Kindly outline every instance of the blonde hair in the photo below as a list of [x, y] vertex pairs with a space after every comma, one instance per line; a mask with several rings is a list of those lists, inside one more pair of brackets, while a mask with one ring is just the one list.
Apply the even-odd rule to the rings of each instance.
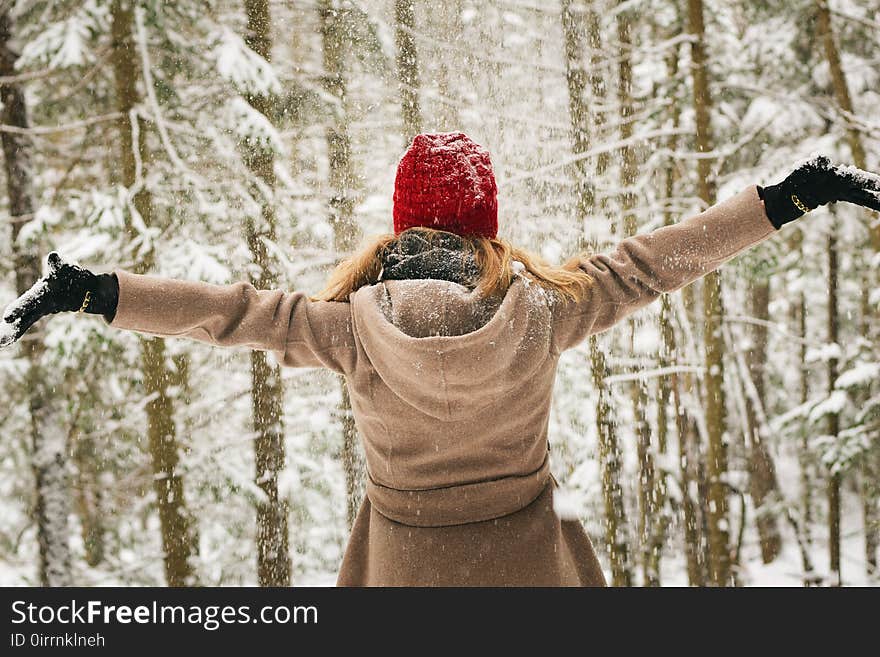
[[[563, 299], [576, 302], [583, 298], [592, 281], [589, 275], [579, 267], [581, 260], [578, 256], [573, 256], [560, 266], [549, 265], [543, 258], [524, 249], [514, 246], [504, 239], [470, 236], [461, 238], [464, 248], [474, 254], [480, 276], [477, 288], [481, 297], [504, 293], [517, 273], [514, 263], [518, 261], [525, 268], [521, 273], [542, 286], [557, 293]], [[396, 235], [392, 233], [382, 234], [369, 240], [350, 256], [339, 262], [331, 274], [323, 290], [316, 295], [309, 297], [313, 301], [349, 301], [349, 295], [361, 287], [377, 283], [383, 266], [383, 256], [390, 251], [404, 233], [416, 232], [428, 242], [435, 240], [445, 231], [424, 227], [413, 227]]]

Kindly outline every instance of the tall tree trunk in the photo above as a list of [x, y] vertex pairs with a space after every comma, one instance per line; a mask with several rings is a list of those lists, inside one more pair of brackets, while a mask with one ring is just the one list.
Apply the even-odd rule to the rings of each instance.
[[752, 382], [756, 399], [747, 394], [745, 400], [747, 412], [749, 463], [749, 493], [753, 500], [763, 563], [768, 564], [775, 560], [782, 548], [777, 509], [764, 506], [780, 500], [774, 460], [761, 433], [765, 427], [763, 410], [766, 406], [765, 384], [768, 335], [770, 288], [769, 280], [765, 278], [753, 283], [751, 294], [751, 315], [760, 322], [751, 326], [752, 348], [747, 352], [748, 374]]
[[[706, 414], [708, 437], [707, 467], [708, 483], [708, 521], [711, 583], [718, 586], [726, 586], [732, 582], [726, 476], [727, 472], [725, 395], [724, 388], [724, 357], [722, 288], [720, 274], [716, 271], [705, 276], [703, 282]], [[706, 62], [703, 0], [688, 0], [688, 14], [689, 30], [693, 38], [691, 42], [691, 60], [696, 128], [696, 146], [699, 153], [709, 153], [714, 149], [711, 122], [712, 103], [708, 81], [708, 67]], [[697, 159], [698, 195], [708, 208], [716, 203], [716, 190], [709, 157]]]
[[[865, 539], [866, 576], [871, 579], [880, 575], [878, 568], [878, 550], [880, 550], [880, 449], [876, 448], [865, 452], [860, 460], [858, 478], [860, 495], [862, 500], [863, 522]], [[870, 311], [869, 295], [871, 288], [863, 286], [861, 293], [860, 335], [867, 339], [865, 344], [876, 344], [876, 339], [872, 334], [870, 325], [874, 317]], [[867, 402], [867, 393], [862, 393], [859, 403]]]
[[[696, 417], [693, 412], [688, 412], [687, 405], [682, 404], [681, 428], [686, 430], [680, 437], [683, 444], [682, 453], [689, 455], [688, 461], [682, 463], [683, 469], [691, 471], [689, 478], [696, 490], [706, 488], [702, 475], [705, 470], [704, 452]], [[690, 545], [689, 552], [693, 550], [696, 561], [693, 566], [699, 566], [701, 586], [705, 585], [708, 575], [709, 564], [706, 496], [702, 494], [695, 500], [688, 500], [694, 503], [694, 520], [696, 524], [692, 537], [696, 542]], [[701, 320], [697, 317], [697, 294], [704, 284], [701, 280], [684, 287], [680, 292], [683, 311], [680, 322], [696, 335]], [[701, 397], [701, 381], [698, 376], [688, 371], [680, 377], [681, 389], [675, 394], [688, 396], [695, 400]], [[678, 74], [678, 50], [673, 48], [672, 61], [666, 64], [671, 76]], [[674, 8], [683, 30], [686, 17], [681, 12], [686, 9], [678, 3], [674, 3]], [[669, 214], [666, 218], [667, 225], [673, 220]], [[668, 138], [675, 143], [677, 137], [673, 135]], [[687, 347], [686, 343], [681, 347]]]
[[[149, 401], [146, 406], [149, 447], [154, 475], [154, 489], [157, 499], [162, 535], [166, 581], [170, 587], [197, 584], [193, 560], [197, 552], [198, 541], [195, 535], [195, 525], [186, 504], [183, 479], [178, 470], [180, 449], [174, 419], [173, 398], [168, 394], [169, 380], [174, 374], [166, 367], [165, 339], [139, 336], [144, 386]], [[125, 0], [114, 0], [112, 7], [113, 65], [117, 109], [123, 116], [118, 122], [122, 184], [134, 192], [133, 205], [145, 226], [150, 227], [154, 222], [151, 193], [143, 185], [150, 159], [145, 140], [145, 124], [133, 111], [139, 100], [137, 89], [137, 57], [132, 38], [133, 6]], [[155, 254], [152, 250], [133, 264], [133, 272], [143, 274], [153, 266]], [[131, 241], [138, 235], [130, 216], [126, 215], [126, 229]], [[142, 169], [138, 177], [139, 162]]]
[[85, 560], [92, 567], [98, 566], [104, 559], [105, 552], [103, 511], [102, 506], [103, 489], [100, 480], [100, 471], [94, 438], [88, 433], [79, 431], [75, 425], [71, 433], [75, 438], [74, 459], [76, 464], [77, 476], [76, 505], [80, 519], [82, 540], [85, 553]]
[[[265, 352], [253, 350], [250, 355], [251, 364], [253, 415], [255, 433], [256, 482], [265, 495], [257, 507], [257, 563], [258, 579], [261, 586], [288, 586], [291, 582], [291, 561], [289, 552], [288, 503], [278, 492], [278, 476], [285, 466], [283, 411], [283, 386], [280, 366], [270, 363]], [[251, 194], [262, 203], [260, 217], [247, 217], [245, 228], [246, 240], [259, 273], [251, 277], [251, 283], [258, 289], [271, 289], [278, 286], [278, 276], [266, 245], [276, 240], [276, 220], [273, 194], [276, 182], [274, 168], [275, 156], [272, 150], [252, 141], [243, 145], [245, 163], [250, 171], [262, 184], [266, 191], [256, 184], [252, 185]], [[271, 61], [271, 19], [268, 0], [245, 0], [247, 23], [246, 44], [267, 61]], [[273, 99], [267, 95], [247, 94], [247, 102], [269, 120]]]
[[[319, 0], [324, 70], [323, 87], [337, 101], [333, 120], [326, 130], [326, 138], [328, 151], [330, 184], [332, 195], [330, 202], [330, 221], [334, 231], [334, 247], [339, 258], [354, 250], [361, 234], [354, 220], [356, 178], [352, 158], [351, 138], [348, 129], [344, 48], [345, 41], [344, 26], [340, 21], [340, 11], [333, 0]], [[358, 435], [351, 408], [350, 398], [345, 376], [339, 375], [342, 396], [339, 410], [343, 437], [342, 460], [346, 483], [347, 518], [350, 528], [353, 524], [364, 493], [363, 468], [357, 446]]]
[[[604, 355], [595, 336], [590, 336], [589, 342], [592, 376], [597, 395], [596, 415], [599, 449], [603, 471], [603, 497], [605, 505], [605, 527], [612, 572], [612, 584], [616, 586], [629, 586], [632, 582], [623, 491], [621, 484], [622, 460], [606, 378], [608, 373]], [[570, 0], [563, 0], [561, 20], [563, 29], [570, 118], [572, 129], [572, 150], [575, 155], [586, 152], [590, 143], [590, 112], [586, 97], [587, 79], [582, 62], [584, 40], [584, 9]], [[576, 168], [576, 199], [579, 224], [584, 230], [593, 206], [592, 188], [585, 159], [580, 159]], [[589, 245], [582, 236], [577, 247], [596, 247], [595, 243]]]
[[[804, 428], [801, 440], [802, 459], [801, 464], [801, 476], [804, 535], [807, 545], [812, 545], [813, 495], [814, 479], [809, 454], [809, 432]], [[807, 348], [806, 343], [806, 321], [807, 307], [805, 294], [802, 290], [799, 294], [798, 303], [799, 335], [803, 338], [798, 357], [800, 365], [800, 382], [801, 404], [806, 404], [809, 394], [809, 376], [806, 361]]]
[[[589, 150], [591, 138], [591, 117], [586, 94], [588, 82], [587, 74], [583, 62], [583, 52], [585, 40], [584, 25], [584, 9], [577, 0], [563, 0], [561, 18], [564, 38], [566, 77], [568, 96], [568, 104], [572, 135], [572, 151], [575, 155]], [[582, 251], [589, 247], [587, 237], [589, 233], [587, 225], [594, 207], [594, 189], [589, 164], [587, 158], [580, 158], [574, 164], [577, 174], [574, 181], [575, 188], [576, 216], [580, 229], [578, 233], [578, 251]]]
[[395, 0], [396, 42], [397, 49], [396, 58], [401, 97], [404, 137], [405, 144], [408, 146], [413, 137], [422, 132], [422, 119], [419, 95], [420, 86], [419, 63], [414, 34], [415, 26], [415, 17], [414, 0]]
[[[596, 105], [591, 113], [592, 124], [596, 135], [601, 135], [605, 131], [606, 117], [606, 110], [601, 108], [607, 92], [605, 64], [606, 60], [603, 45], [599, 15], [603, 5], [592, 2], [590, 9], [586, 11], [586, 36], [590, 51], [590, 71], [588, 76], [592, 98], [596, 100]], [[601, 179], [607, 170], [610, 162], [611, 152], [600, 152], [596, 157], [595, 174], [596, 179]], [[594, 206], [592, 210], [595, 216], [597, 209], [600, 211], [594, 220], [603, 221], [607, 216], [607, 197], [603, 197], [598, 208]], [[616, 226], [615, 222], [610, 222], [611, 233], [615, 234]], [[595, 189], [592, 185], [589, 190], [591, 194], [595, 194]], [[586, 181], [591, 180], [588, 171]]]
[[[653, 539], [657, 517], [659, 493], [651, 428], [647, 415], [648, 397], [647, 382], [635, 377], [629, 386], [635, 424], [639, 470], [638, 485], [639, 513], [639, 535], [644, 586], [659, 586], [659, 550]], [[620, 124], [620, 140], [626, 144], [622, 149], [621, 181], [624, 188], [621, 201], [623, 217], [623, 237], [635, 236], [638, 227], [635, 209], [635, 196], [632, 189], [636, 182], [638, 173], [637, 155], [633, 146], [627, 142], [633, 135], [632, 117], [633, 113], [630, 24], [632, 20], [632, 12], [624, 9], [616, 15], [617, 37], [619, 48], [617, 74], [617, 89]], [[634, 357], [647, 354], [637, 354], [636, 331], [642, 320], [632, 318], [628, 320], [629, 332], [629, 353]], [[641, 368], [635, 367], [634, 374]], [[618, 4], [626, 4], [626, 0]]]
[[[35, 482], [37, 536], [39, 551], [39, 578], [42, 586], [68, 586], [72, 584], [71, 561], [69, 542], [70, 489], [66, 439], [52, 404], [53, 396], [50, 375], [43, 366], [42, 357], [47, 349], [39, 333], [33, 333], [21, 344], [28, 362], [26, 377], [32, 455], [31, 461]], [[28, 135], [4, 132], [0, 134], [3, 149], [10, 217], [12, 226], [11, 239], [17, 294], [21, 295], [42, 277], [41, 260], [37, 252], [24, 250], [17, 242], [23, 223], [33, 218], [35, 206], [31, 165], [32, 145]], [[2, 103], [2, 123], [24, 129], [30, 127], [24, 93], [16, 83], [0, 85], [0, 99]], [[8, 3], [0, 15], [0, 76], [16, 76], [15, 64], [19, 54], [12, 48], [13, 24]]]
[[[866, 155], [859, 130], [849, 118], [855, 113], [846, 76], [842, 66], [839, 52], [836, 44], [827, 0], [816, 0], [817, 12], [817, 37], [821, 39], [829, 66], [834, 96], [837, 103], [845, 116], [847, 140], [855, 166], [866, 169]], [[880, 251], [880, 225], [872, 231], [872, 243], [875, 251]]]
[[[812, 546], [813, 498], [814, 481], [812, 459], [810, 458], [809, 431], [803, 428], [801, 434], [798, 456], [800, 495], [801, 534], [806, 547]], [[795, 327], [795, 332], [799, 340], [797, 357], [799, 404], [806, 405], [809, 395], [809, 368], [806, 360], [807, 352], [806, 327], [807, 312], [806, 295], [802, 285], [799, 285], [791, 309], [791, 322]], [[789, 251], [799, 253], [803, 262], [803, 231], [792, 231], [789, 246]]]
[[[841, 488], [841, 474], [833, 464], [827, 486], [829, 537], [829, 567], [833, 580], [833, 585], [842, 586], [842, 578], [840, 554], [841, 524], [840, 492]], [[829, 289], [827, 327], [829, 344], [839, 344], [839, 295], [839, 274], [836, 227], [838, 222], [834, 221], [829, 229], [827, 247], [828, 269], [828, 291]], [[839, 366], [837, 358], [829, 358], [827, 368], [827, 389], [829, 396], [834, 390], [834, 385], [839, 373]], [[840, 429], [840, 414], [831, 412], [828, 417], [828, 433], [833, 439], [837, 439]]]
[[608, 370], [604, 354], [593, 335], [589, 342], [592, 377], [597, 393], [596, 417], [600, 460], [602, 464], [602, 485], [605, 515], [605, 530], [611, 565], [613, 586], [632, 586], [632, 578], [626, 512], [621, 481], [623, 464], [608, 387], [605, 380], [608, 375]]
[[[848, 81], [841, 63], [841, 58], [835, 41], [830, 12], [827, 0], [816, 0], [817, 10], [817, 36], [822, 40], [830, 71], [834, 97], [845, 119], [847, 139], [853, 162], [858, 168], [867, 169], [866, 151], [862, 139], [862, 135], [850, 117], [854, 115], [854, 106], [850, 94]], [[876, 486], [863, 487], [865, 520], [865, 546], [868, 567], [876, 570], [877, 560], [877, 547], [880, 542], [880, 527], [869, 519], [878, 514], [877, 507], [880, 496]], [[871, 320], [876, 320], [877, 311], [871, 308], [869, 301], [869, 291], [877, 286], [876, 273], [869, 268], [865, 271], [861, 299], [861, 335], [867, 344], [874, 344], [874, 339], [870, 331]], [[868, 225], [874, 225], [869, 230], [870, 247], [874, 254], [880, 253], [880, 222], [872, 220]], [[867, 470], [862, 473], [862, 480], [870, 484], [876, 476], [869, 459], [864, 463], [868, 464]]]
[[878, 550], [880, 550], [880, 454], [876, 450], [866, 454], [860, 478], [863, 509], [863, 517], [865, 536], [865, 551], [867, 575], [870, 579], [880, 575], [880, 569], [878, 569]]
[[[692, 497], [692, 489], [697, 485], [695, 465], [691, 456], [692, 450], [691, 445], [696, 442], [692, 422], [688, 420], [686, 408], [682, 402], [681, 387], [690, 385], [691, 376], [687, 373], [682, 377], [675, 373], [659, 378], [660, 404], [658, 423], [658, 444], [661, 452], [665, 452], [668, 440], [666, 434], [668, 423], [665, 413], [671, 399], [678, 446], [678, 457], [684, 528], [684, 544], [687, 563], [688, 582], [692, 586], [703, 586], [705, 582], [705, 565], [702, 555], [702, 536], [700, 531], [699, 506]], [[673, 309], [669, 295], [663, 295], [661, 299], [660, 320], [661, 349], [659, 359], [661, 367], [665, 368], [679, 365], [680, 359], [675, 330]], [[664, 195], [666, 202], [664, 213], [664, 225], [671, 225], [675, 222], [670, 206], [675, 194], [677, 175], [674, 158], [669, 158], [664, 174]], [[679, 68], [679, 48], [673, 47], [666, 60], [668, 80], [677, 80]], [[680, 124], [680, 107], [678, 101], [670, 104], [672, 129], [677, 130]], [[670, 153], [674, 153], [678, 144], [677, 134], [667, 136], [666, 145]], [[655, 539], [659, 546], [663, 544], [664, 532], [658, 531]], [[665, 475], [661, 481], [663, 485], [661, 500], [666, 498]], [[677, 36], [680, 30], [676, 30], [670, 37]]]
[[[678, 428], [682, 411], [678, 388], [680, 384], [677, 372], [666, 376], [658, 376], [658, 409], [657, 432], [659, 453], [665, 455], [668, 451], [670, 421], [668, 415], [671, 406], [673, 412], [674, 426]], [[679, 364], [671, 304], [668, 295], [662, 295], [659, 317], [659, 328], [661, 343], [658, 353], [658, 365], [664, 370]], [[664, 225], [673, 223], [670, 205], [675, 192], [676, 174], [674, 161], [670, 155], [663, 173]], [[689, 487], [684, 480], [685, 469], [680, 457], [679, 463], [682, 474], [682, 504], [686, 536], [688, 526], [693, 527], [693, 523], [688, 524], [688, 514], [693, 512], [693, 505], [689, 498]], [[669, 517], [664, 517], [652, 536], [658, 561], [656, 570], [659, 574], [659, 556], [666, 541], [666, 534]], [[671, 82], [677, 78], [679, 49], [674, 45], [666, 57], [667, 77]], [[668, 471], [659, 470], [657, 507], [663, 508], [667, 502]], [[678, 129], [680, 121], [680, 107], [674, 100], [670, 105], [670, 118], [673, 131]], [[692, 551], [687, 548], [686, 553], [689, 584], [694, 585], [692, 577]], [[675, 151], [677, 144], [676, 134], [668, 135], [666, 146], [671, 154]], [[681, 443], [682, 435], [676, 431], [677, 440]], [[676, 36], [680, 30], [674, 29], [672, 36]]]

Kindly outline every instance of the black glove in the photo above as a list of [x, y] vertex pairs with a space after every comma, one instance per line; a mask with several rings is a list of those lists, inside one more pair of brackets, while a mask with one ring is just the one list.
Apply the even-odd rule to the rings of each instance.
[[0, 349], [18, 340], [36, 321], [47, 315], [65, 311], [102, 314], [109, 323], [115, 316], [118, 297], [118, 281], [115, 274], [95, 274], [79, 266], [65, 262], [55, 250], [47, 255], [49, 273], [38, 281], [27, 291], [6, 308], [0, 326]]
[[880, 211], [880, 177], [851, 166], [833, 165], [827, 156], [817, 156], [798, 167], [784, 180], [778, 184], [763, 188], [758, 185], [758, 192], [765, 204], [766, 213], [772, 224], [778, 229], [783, 225], [800, 217], [807, 212], [819, 206], [838, 201], [844, 201]]

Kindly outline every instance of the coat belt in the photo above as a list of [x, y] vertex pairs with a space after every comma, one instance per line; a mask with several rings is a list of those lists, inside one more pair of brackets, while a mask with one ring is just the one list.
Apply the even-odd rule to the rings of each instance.
[[422, 527], [438, 527], [464, 524], [489, 520], [513, 513], [525, 507], [539, 496], [551, 479], [548, 453], [539, 469], [525, 475], [511, 476], [485, 481], [437, 488], [414, 490], [392, 488], [379, 484], [368, 474], [366, 493], [373, 507], [385, 517], [403, 524]]

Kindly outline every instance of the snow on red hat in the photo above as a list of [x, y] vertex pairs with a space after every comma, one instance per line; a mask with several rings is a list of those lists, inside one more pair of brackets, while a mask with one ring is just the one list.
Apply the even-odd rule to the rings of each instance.
[[460, 132], [417, 134], [398, 164], [393, 201], [394, 234], [398, 234], [409, 227], [420, 226], [443, 230], [463, 236], [495, 237], [497, 233], [497, 188], [488, 151]]

